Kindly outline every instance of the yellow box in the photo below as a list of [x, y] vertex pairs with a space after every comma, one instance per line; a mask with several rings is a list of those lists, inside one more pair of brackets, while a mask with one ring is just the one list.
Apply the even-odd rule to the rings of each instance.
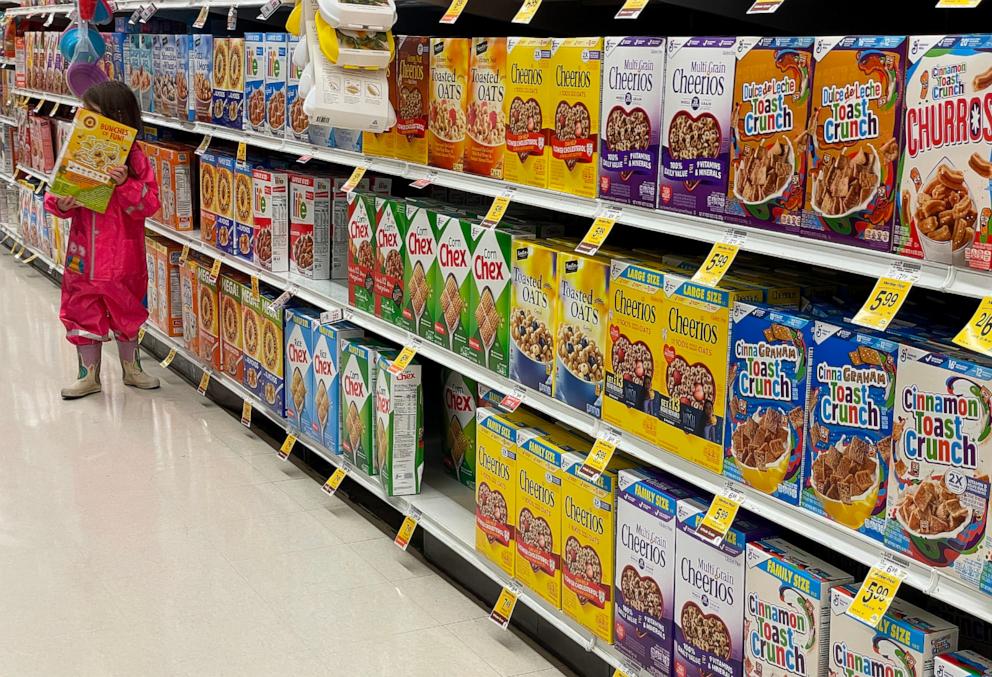
[[476, 549], [511, 576], [514, 572], [516, 498], [517, 460], [520, 453], [519, 442], [524, 438], [546, 433], [551, 426], [535, 415], [520, 409], [510, 414], [489, 407], [478, 407], [476, 415]]
[[548, 188], [592, 199], [598, 195], [599, 141], [603, 38], [557, 38], [552, 40], [552, 56], [549, 74], [553, 74], [547, 102], [546, 119], [550, 129], [549, 138], [550, 154]]
[[550, 109], [546, 101], [546, 92], [550, 86], [550, 71], [551, 38], [538, 38], [509, 37], [507, 41], [507, 74], [504, 99], [505, 141], [503, 177], [507, 182], [544, 188], [548, 188], [548, 128], [552, 122], [554, 111]]
[[562, 248], [557, 244], [528, 239], [517, 242], [513, 248], [512, 299], [510, 322], [510, 376], [516, 382], [550, 396], [552, 392], [552, 380], [555, 356], [555, 341], [554, 324], [559, 293], [556, 282], [557, 260]]
[[472, 43], [471, 38], [431, 38], [431, 79], [428, 148], [428, 159], [431, 166], [461, 172], [464, 167], [464, 156], [466, 141], [466, 115], [470, 83], [469, 76], [469, 55]]

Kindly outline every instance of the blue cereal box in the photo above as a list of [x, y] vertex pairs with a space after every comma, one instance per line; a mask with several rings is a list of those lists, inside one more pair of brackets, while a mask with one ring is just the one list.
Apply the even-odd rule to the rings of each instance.
[[319, 310], [309, 307], [287, 307], [284, 312], [285, 369], [286, 379], [284, 416], [304, 431], [310, 430], [311, 422], [306, 407], [307, 395], [313, 391], [312, 359], [316, 336], [316, 327], [319, 322]]
[[253, 196], [253, 175], [254, 163], [248, 161], [235, 163], [234, 182], [233, 206], [235, 229], [232, 247], [236, 256], [249, 262], [253, 262], [253, 243], [254, 229], [253, 206], [252, 202]]
[[[264, 83], [264, 95], [265, 123], [269, 134], [278, 137], [282, 137], [284, 132], [286, 116], [286, 96], [287, 70], [289, 59], [287, 48], [287, 33], [266, 33], [264, 37], [265, 64]], [[252, 103], [249, 99], [248, 105], [250, 110]]]
[[139, 41], [139, 69], [141, 77], [139, 85], [140, 99], [143, 111], [152, 113], [156, 112], [155, 102], [153, 92], [153, 84], [156, 74], [154, 66], [154, 36], [147, 34], [138, 35]]
[[729, 398], [725, 444], [724, 475], [794, 505], [798, 505], [802, 487], [802, 471], [805, 443], [805, 408], [808, 390], [809, 348], [812, 343], [813, 319], [764, 307], [738, 302], [732, 310], [730, 371], [728, 380]]
[[244, 87], [244, 96], [245, 100], [243, 126], [245, 130], [263, 133], [267, 132], [265, 96], [266, 66], [266, 55], [265, 34], [256, 32], [246, 32], [244, 38], [245, 60]]
[[304, 417], [310, 421], [309, 427], [300, 427], [303, 431], [335, 454], [341, 454], [340, 441], [340, 396], [338, 380], [342, 347], [345, 341], [361, 337], [364, 333], [359, 327], [347, 322], [340, 322], [335, 324], [317, 324], [315, 330], [311, 372], [312, 376], [311, 386], [306, 396]]
[[213, 35], [197, 34], [192, 37], [192, 51], [190, 59], [190, 66], [192, 89], [190, 119], [208, 123], [212, 122], [213, 80]]
[[885, 526], [888, 472], [893, 444], [892, 431], [899, 344], [873, 334], [817, 320], [814, 324], [808, 421], [809, 433], [803, 476], [802, 507], [878, 540], [882, 540]]
[[190, 90], [190, 83], [192, 79], [190, 74], [191, 56], [193, 41], [193, 35], [174, 35], [173, 39], [176, 58], [175, 74], [176, 92], [176, 117], [182, 119], [195, 119], [188, 116], [193, 107], [193, 96]]

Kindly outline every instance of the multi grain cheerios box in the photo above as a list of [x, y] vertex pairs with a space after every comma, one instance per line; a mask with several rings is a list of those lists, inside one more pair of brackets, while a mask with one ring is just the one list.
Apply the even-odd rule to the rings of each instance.
[[469, 345], [471, 323], [470, 302], [473, 279], [472, 265], [475, 248], [472, 222], [457, 215], [447, 220], [438, 239], [437, 269], [432, 289], [435, 321], [433, 337], [434, 341], [452, 352], [471, 360], [475, 360], [475, 352]]
[[202, 265], [197, 267], [197, 302], [196, 309], [198, 321], [199, 337], [199, 356], [205, 365], [217, 371], [221, 369], [221, 358], [219, 322], [219, 278], [211, 278], [211, 265]]
[[241, 303], [242, 288], [247, 282], [247, 277], [235, 271], [225, 271], [220, 275], [219, 283], [220, 335], [220, 361], [223, 372], [239, 383], [243, 380], [244, 365], [243, 356], [243, 327]]
[[394, 350], [379, 351], [375, 367], [374, 415], [375, 427], [373, 438], [377, 471], [385, 493], [389, 496], [411, 495], [420, 493], [424, 464], [424, 425], [422, 367], [415, 359], [401, 373], [394, 374], [388, 370], [399, 351]]
[[472, 42], [470, 38], [431, 38], [430, 74], [431, 78], [428, 147], [429, 165], [461, 172], [463, 168], [466, 137], [466, 112], [469, 95], [469, 54]]
[[942, 353], [902, 344], [896, 378], [892, 455], [889, 467], [885, 543], [889, 547], [992, 594], [992, 549], [987, 538], [992, 458], [992, 365], [974, 354]]
[[406, 200], [406, 218], [407, 224], [403, 262], [402, 303], [397, 321], [398, 326], [432, 342], [434, 327], [434, 309], [431, 302], [436, 270], [438, 239], [448, 218], [433, 208], [429, 202]]
[[505, 124], [503, 114], [507, 59], [507, 39], [502, 37], [472, 38], [470, 55], [469, 78], [470, 82], [466, 112], [466, 137], [464, 155], [464, 171], [496, 179], [502, 179], [505, 141]]
[[711, 674], [738, 677], [744, 676], [743, 647], [746, 607], [746, 550], [749, 543], [771, 535], [772, 529], [767, 523], [739, 512], [732, 527], [717, 545], [704, 539], [695, 532], [708, 509], [708, 502], [695, 498], [679, 499], [677, 510], [675, 605], [674, 610], [674, 674], [696, 677]]
[[316, 334], [316, 328], [319, 323], [319, 311], [313, 308], [304, 306], [289, 306], [284, 309], [284, 336], [285, 348], [284, 361], [286, 377], [284, 416], [295, 424], [302, 431], [312, 430], [313, 423], [306, 405], [308, 397], [312, 399], [312, 392], [314, 388], [313, 367], [313, 359]]
[[549, 161], [548, 130], [551, 125], [553, 112], [548, 102], [545, 81], [551, 83], [551, 38], [509, 37], [507, 41], [507, 75], [504, 100], [505, 140], [503, 178], [509, 182], [543, 188], [548, 188], [548, 165]]
[[746, 607], [743, 636], [744, 654], [744, 674], [783, 675], [798, 675], [804, 677], [828, 677], [828, 657], [831, 615], [830, 610], [830, 592], [833, 587], [852, 582], [852, 576], [832, 565], [803, 551], [781, 539], [769, 538], [747, 544]]
[[376, 373], [375, 364], [380, 350], [388, 350], [382, 342], [366, 338], [357, 338], [353, 340], [345, 340], [341, 351], [340, 374], [340, 400], [341, 432], [340, 448], [347, 460], [370, 476], [377, 475], [378, 465], [375, 461], [375, 387]]
[[348, 196], [348, 231], [349, 235], [348, 252], [348, 277], [349, 305], [370, 314], [374, 312], [373, 273], [376, 259], [375, 244], [375, 229], [377, 221], [376, 196], [371, 193], [352, 191]]
[[816, 37], [814, 48], [813, 104], [809, 124], [812, 141], [808, 148], [808, 176], [801, 235], [889, 252], [894, 219], [904, 96], [903, 92], [907, 39], [903, 36]]
[[347, 322], [324, 324], [318, 322], [315, 329], [311, 371], [312, 379], [312, 387], [306, 396], [305, 415], [310, 420], [310, 428], [303, 431], [335, 454], [342, 454], [340, 442], [341, 411], [339, 405], [341, 398], [339, 379], [343, 345], [345, 341], [356, 340], [362, 337], [363, 332], [359, 327]]
[[458, 371], [442, 367], [442, 395], [444, 414], [442, 444], [444, 466], [447, 472], [464, 485], [474, 488], [476, 472], [476, 410], [479, 405], [478, 384]]
[[510, 310], [514, 291], [511, 282], [515, 249], [527, 233], [507, 227], [485, 228], [472, 224], [470, 234], [474, 242], [471, 263], [472, 273], [470, 282], [468, 344], [473, 360], [478, 364], [501, 376], [508, 376], [510, 369]]
[[808, 407], [809, 435], [803, 472], [802, 507], [878, 540], [882, 540], [885, 528], [888, 475], [894, 443], [893, 430], [899, 344], [872, 334], [818, 320], [814, 325]]
[[859, 589], [858, 584], [836, 586], [831, 590], [829, 656], [828, 673], [842, 675], [893, 675], [897, 677], [933, 677], [935, 656], [957, 649], [959, 631], [957, 626], [898, 598], [894, 599], [890, 607], [876, 627], [872, 628], [846, 613]]
[[737, 302], [731, 312], [730, 370], [728, 377], [729, 396], [723, 472], [726, 476], [794, 505], [798, 504], [802, 490], [802, 473], [806, 436], [806, 405], [808, 393], [809, 361], [813, 324], [812, 319], [766, 307]]
[[212, 35], [206, 34], [197, 34], [192, 36], [192, 50], [190, 67], [192, 74], [193, 97], [191, 99], [193, 107], [194, 120], [208, 123], [212, 122], [211, 112], [212, 106], [213, 78], [213, 63], [214, 39]]
[[476, 412], [476, 535], [475, 548], [509, 575], [513, 577], [515, 555], [516, 485], [518, 478], [517, 465], [521, 450], [519, 445], [527, 439], [545, 433], [551, 426], [535, 415], [520, 408], [510, 414], [490, 407], [477, 407]]
[[552, 243], [534, 239], [526, 239], [516, 243], [513, 251], [512, 288], [512, 302], [509, 323], [510, 345], [510, 378], [518, 384], [551, 396], [555, 354], [554, 324], [558, 302], [557, 275], [557, 260], [561, 248]]
[[381, 197], [376, 199], [376, 210], [375, 245], [376, 257], [373, 278], [374, 314], [392, 324], [400, 326], [403, 308], [406, 249], [406, 240], [409, 222], [406, 203], [403, 199]]
[[616, 647], [624, 656], [633, 661], [648, 674], [658, 677], [672, 675], [673, 624], [676, 566], [677, 505], [679, 500], [694, 496], [696, 492], [656, 471], [640, 468], [620, 470], [618, 476], [616, 526], [617, 536], [614, 588], [616, 599]]
[[601, 149], [600, 162], [599, 196], [611, 201], [651, 208], [657, 205], [660, 161], [661, 116], [665, 81], [665, 37], [606, 37], [604, 44], [602, 116], [600, 122]]
[[992, 173], [988, 142], [992, 129], [992, 38], [985, 35], [965, 36], [917, 36], [909, 38], [906, 80], [904, 132], [897, 215], [894, 230], [893, 251], [903, 255], [949, 265], [987, 270], [992, 269], [992, 204], [987, 186]]
[[799, 233], [805, 197], [808, 135], [807, 126], [811, 104], [814, 38], [810, 37], [739, 38], [734, 86], [729, 175], [724, 221], [794, 233]]
[[395, 135], [395, 155], [397, 159], [425, 166], [428, 162], [428, 111], [432, 81], [430, 75], [430, 38], [421, 36], [398, 36], [396, 44], [396, 62], [395, 87], [397, 91], [398, 107], [395, 112], [397, 119], [394, 129]]
[[257, 266], [273, 272], [285, 272], [289, 270], [288, 174], [284, 171], [272, 170], [256, 166], [252, 171], [252, 190], [253, 234], [252, 239], [253, 261]]
[[552, 42], [549, 75], [553, 74], [553, 90], [548, 104], [555, 109], [554, 118], [548, 122], [550, 152], [548, 189], [595, 199], [598, 193], [600, 105], [602, 78], [603, 38], [553, 38]]
[[658, 209], [721, 219], [724, 210], [729, 172], [730, 133], [737, 40], [733, 37], [670, 37], [667, 42], [666, 83], [664, 100]]
[[987, 677], [992, 674], [992, 659], [984, 657], [973, 651], [965, 650], [942, 654], [936, 657], [934, 669], [935, 677]]
[[267, 57], [265, 39], [265, 34], [256, 32], [245, 32], [244, 37], [245, 63], [244, 84], [243, 129], [264, 134], [269, 132], [266, 117], [265, 86]]

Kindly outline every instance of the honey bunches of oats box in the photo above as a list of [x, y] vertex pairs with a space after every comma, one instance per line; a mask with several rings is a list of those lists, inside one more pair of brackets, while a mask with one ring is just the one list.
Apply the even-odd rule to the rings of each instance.
[[375, 429], [373, 435], [375, 461], [384, 491], [389, 496], [413, 495], [420, 492], [424, 461], [422, 366], [414, 360], [400, 373], [394, 374], [389, 371], [390, 363], [399, 354], [398, 350], [379, 351], [375, 367], [374, 414]]
[[402, 290], [403, 294], [402, 306], [397, 321], [398, 326], [433, 343], [434, 319], [432, 300], [432, 291], [436, 274], [438, 240], [448, 219], [433, 208], [431, 201], [408, 199], [406, 203], [406, 217], [407, 223]]
[[348, 196], [348, 297], [349, 305], [359, 310], [372, 314], [375, 306], [373, 290], [375, 257], [376, 196], [371, 193], [352, 191]]
[[778, 538], [770, 538], [747, 544], [746, 607], [744, 626], [744, 652], [745, 674], [792, 674], [804, 677], [828, 677], [828, 660], [830, 612], [830, 591], [835, 586], [852, 582], [852, 576]]
[[296, 424], [301, 431], [310, 430], [312, 421], [305, 405], [314, 388], [312, 367], [316, 327], [319, 322], [319, 310], [309, 307], [290, 307], [284, 309], [284, 330], [285, 352], [284, 359], [286, 380], [284, 416]]
[[284, 408], [283, 319], [283, 309], [271, 307], [276, 295], [263, 290], [260, 296], [254, 298], [249, 289], [248, 297], [252, 299], [250, 303], [258, 319], [258, 363], [261, 367], [258, 393], [268, 407], [282, 416]]
[[376, 198], [375, 265], [373, 272], [374, 311], [376, 316], [394, 325], [400, 325], [404, 292], [404, 266], [406, 239], [408, 227], [407, 209], [403, 199]]
[[306, 415], [312, 425], [305, 432], [335, 454], [341, 454], [340, 436], [341, 414], [340, 406], [341, 398], [339, 379], [343, 346], [345, 341], [358, 340], [363, 336], [363, 330], [347, 321], [333, 324], [317, 324], [315, 331], [314, 344], [312, 356], [312, 388], [307, 394], [305, 406]]
[[374, 476], [378, 470], [374, 454], [374, 408], [376, 371], [375, 366], [379, 351], [387, 348], [381, 342], [365, 338], [344, 341], [341, 355], [340, 384], [341, 450], [346, 459], [370, 476]]
[[512, 282], [513, 254], [518, 243], [526, 234], [522, 231], [499, 227], [495, 228], [485, 228], [473, 225], [470, 232], [475, 245], [472, 254], [472, 272], [469, 290], [469, 346], [473, 360], [478, 364], [502, 376], [508, 376], [510, 368], [510, 310], [513, 294]]
[[474, 488], [476, 468], [476, 410], [479, 405], [477, 382], [466, 377], [457, 370], [442, 368], [444, 420], [444, 433], [442, 437], [443, 461], [446, 470], [460, 482], [465, 485]]
[[552, 378], [555, 352], [554, 345], [554, 325], [558, 294], [556, 286], [556, 268], [560, 247], [552, 243], [545, 243], [535, 239], [524, 239], [513, 247], [512, 292], [511, 313], [509, 323], [510, 345], [510, 378], [516, 382], [547, 395], [552, 395]]

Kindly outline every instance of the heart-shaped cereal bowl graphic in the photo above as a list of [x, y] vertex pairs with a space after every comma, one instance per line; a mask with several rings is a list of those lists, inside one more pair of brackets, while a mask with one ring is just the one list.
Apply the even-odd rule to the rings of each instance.
[[[613, 107], [607, 115], [605, 128], [604, 143], [609, 150], [616, 152], [642, 150], [647, 149], [650, 143], [652, 127], [650, 118], [645, 110], [639, 107], [634, 108], [629, 111], [618, 105]], [[623, 182], [627, 182], [635, 172], [631, 171], [623, 171], [618, 174]]]
[[706, 614], [694, 602], [687, 602], [681, 609], [679, 625], [686, 642], [703, 651], [729, 661], [731, 654], [731, 638], [727, 626], [717, 614]]
[[[541, 136], [543, 127], [543, 114], [539, 102], [533, 98], [524, 99], [515, 96], [510, 105], [508, 118], [505, 133], [510, 140], [518, 140], [530, 137], [533, 139]], [[516, 151], [522, 161], [536, 149], [526, 147]], [[539, 146], [543, 149], [543, 143]]]
[[[722, 136], [722, 131], [719, 123], [715, 116], [708, 112], [695, 116], [686, 111], [679, 111], [673, 117], [668, 127], [667, 147], [670, 157], [675, 160], [690, 160], [698, 158], [715, 158], [719, 155]], [[688, 190], [694, 190], [700, 181], [685, 181]]]
[[[543, 517], [535, 516], [528, 508], [523, 508], [519, 513], [517, 526], [518, 540], [533, 548], [549, 553], [553, 552], [553, 537], [551, 529], [547, 521]], [[531, 567], [535, 572], [542, 567], [531, 563]]]
[[[508, 513], [506, 501], [502, 494], [498, 491], [491, 489], [486, 482], [481, 482], [478, 487], [477, 504], [477, 512], [483, 516], [505, 526], [507, 522]], [[487, 534], [487, 540], [491, 543], [495, 541], [495, 538]]]
[[[578, 139], [587, 139], [592, 135], [591, 125], [591, 116], [586, 105], [580, 102], [573, 104], [569, 104], [564, 101], [559, 101], [556, 111], [554, 133], [556, 138], [562, 141], [574, 141]], [[573, 170], [578, 161], [569, 158], [565, 163], [569, 170]]]
[[[584, 546], [574, 537], [570, 537], [566, 540], [565, 549], [565, 565], [572, 575], [593, 583], [601, 583], [603, 578], [603, 568], [598, 554], [591, 546]], [[580, 595], [579, 599], [580, 605], [588, 602]]]
[[712, 373], [706, 365], [700, 362], [690, 364], [682, 357], [669, 351], [670, 347], [666, 346], [666, 386], [670, 397], [679, 399], [682, 404], [688, 405], [698, 408], [702, 408], [704, 401], [715, 402], [716, 384]]
[[638, 611], [661, 621], [663, 616], [664, 606], [664, 599], [659, 586], [655, 580], [648, 576], [641, 576], [633, 565], [626, 565], [623, 570], [620, 579], [620, 586], [626, 605]]

